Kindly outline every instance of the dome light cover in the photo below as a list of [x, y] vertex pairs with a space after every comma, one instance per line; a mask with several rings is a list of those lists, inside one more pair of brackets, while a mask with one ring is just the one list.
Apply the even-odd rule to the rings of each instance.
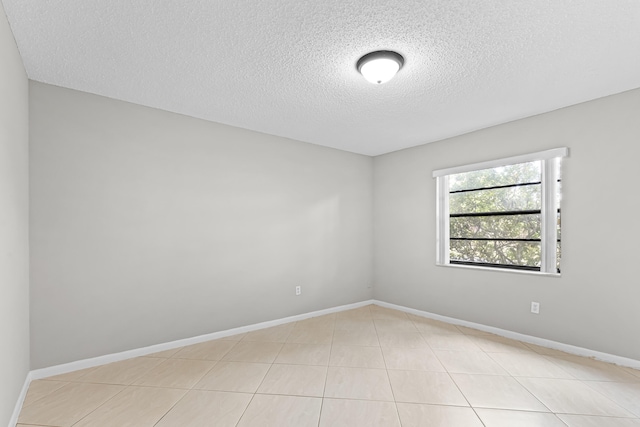
[[405, 59], [398, 53], [391, 51], [376, 51], [367, 54], [358, 60], [357, 65], [358, 70], [366, 80], [374, 84], [381, 84], [391, 80], [402, 67]]

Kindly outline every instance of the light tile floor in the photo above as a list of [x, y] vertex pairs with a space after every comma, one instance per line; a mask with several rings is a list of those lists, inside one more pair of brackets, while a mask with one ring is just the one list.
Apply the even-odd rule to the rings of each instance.
[[407, 427], [420, 426], [443, 427], [640, 427], [640, 371], [600, 362], [376, 306], [366, 307], [324, 316], [53, 377], [32, 382], [17, 426], [176, 427], [230, 426], [321, 427]]

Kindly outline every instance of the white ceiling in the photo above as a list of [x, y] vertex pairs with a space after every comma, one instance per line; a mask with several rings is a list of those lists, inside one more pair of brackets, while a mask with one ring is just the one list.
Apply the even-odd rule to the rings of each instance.
[[[640, 0], [178, 0], [2, 0], [31, 79], [280, 136], [369, 155], [376, 155], [422, 144], [623, 91], [640, 87]], [[354, 68], [361, 55], [381, 49], [399, 51], [405, 58], [405, 65], [393, 81], [377, 87], [365, 81]]]

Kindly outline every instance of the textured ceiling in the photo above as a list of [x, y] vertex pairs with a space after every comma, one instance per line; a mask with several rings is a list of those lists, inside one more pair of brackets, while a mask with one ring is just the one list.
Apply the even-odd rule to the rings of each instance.
[[[425, 143], [623, 91], [640, 87], [640, 1], [636, 0], [306, 0], [2, 0], [30, 79], [254, 130], [359, 153], [377, 155]], [[405, 66], [392, 82], [375, 87], [356, 72], [355, 63], [362, 54], [381, 49], [394, 50], [405, 56]]]

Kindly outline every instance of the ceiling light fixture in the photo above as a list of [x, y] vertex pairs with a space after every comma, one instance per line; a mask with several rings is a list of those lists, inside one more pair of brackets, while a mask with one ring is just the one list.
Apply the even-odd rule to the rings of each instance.
[[360, 58], [357, 63], [357, 69], [364, 77], [368, 81], [375, 84], [381, 84], [391, 80], [402, 67], [405, 59], [398, 53], [391, 51], [376, 51], [367, 54]]

